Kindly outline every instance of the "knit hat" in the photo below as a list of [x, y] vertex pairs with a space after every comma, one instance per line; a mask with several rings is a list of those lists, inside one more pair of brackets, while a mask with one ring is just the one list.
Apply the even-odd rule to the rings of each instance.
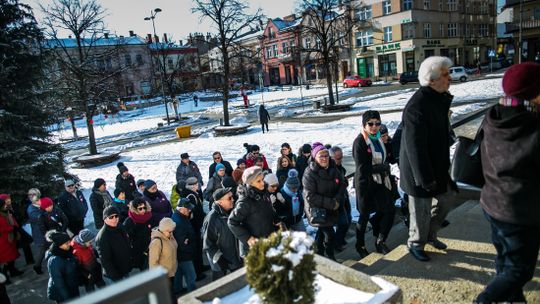
[[188, 198], [181, 198], [176, 209], [179, 210], [181, 208], [186, 208], [191, 211], [191, 209], [192, 211], [195, 207]]
[[221, 163], [218, 163], [215, 168], [215, 172], [217, 173], [218, 171], [222, 169], [225, 170], [225, 166]]
[[104, 220], [108, 217], [112, 215], [118, 215], [119, 213], [118, 209], [116, 207], [112, 206], [108, 206], [103, 210], [103, 214], [102, 215]]
[[148, 189], [152, 187], [152, 186], [156, 184], [156, 182], [150, 179], [146, 180], [145, 180], [144, 184], [146, 189]]
[[10, 195], [8, 194], [0, 194], [0, 199], [6, 201], [4, 200], [10, 199]]
[[316, 142], [312, 144], [311, 151], [311, 157], [314, 159], [319, 152], [325, 150], [327, 150], [325, 146], [321, 143], [320, 142]]
[[300, 181], [298, 177], [298, 171], [295, 169], [290, 169], [288, 173], [288, 177], [285, 184], [290, 189], [298, 189], [300, 186]]
[[163, 217], [159, 223], [159, 227], [158, 229], [163, 232], [164, 231], [169, 231], [171, 232], [175, 230], [176, 224], [171, 218], [165, 217], [164, 219]]
[[46, 240], [53, 243], [54, 245], [58, 247], [70, 241], [71, 239], [67, 233], [54, 230], [51, 230], [46, 233]]
[[52, 199], [48, 197], [44, 197], [40, 199], [40, 208], [44, 210], [53, 205], [54, 204]]
[[65, 185], [66, 187], [70, 186], [75, 185], [75, 181], [72, 179], [66, 179], [65, 181]]
[[274, 185], [279, 184], [279, 181], [276, 175], [272, 173], [270, 173], [266, 175], [264, 179], [264, 182], [269, 185]]
[[245, 169], [242, 175], [242, 180], [245, 185], [250, 185], [259, 175], [263, 174], [262, 168], [261, 168], [257, 166], [253, 166], [249, 168]]
[[377, 111], [371, 110], [367, 110], [369, 111], [365, 111], [362, 116], [362, 125], [365, 126], [369, 120], [374, 119], [381, 120], [380, 113]]
[[120, 174], [122, 174], [127, 171], [128, 171], [128, 169], [124, 164], [123, 162], [119, 162], [117, 165], [118, 168], [120, 172]]
[[97, 235], [88, 229], [82, 229], [79, 233], [75, 238], [75, 241], [80, 244], [83, 244], [87, 242], [92, 241], [95, 237]]
[[306, 143], [307, 144], [304, 144], [301, 148], [302, 153], [311, 153], [311, 145], [310, 145]]
[[386, 125], [385, 124], [381, 124], [379, 131], [381, 135], [386, 134], [388, 133], [388, 129]]
[[137, 187], [141, 186], [140, 185], [145, 183], [145, 180], [143, 179], [138, 179], [136, 182]]
[[198, 184], [198, 179], [194, 177], [190, 177], [186, 180], [185, 185], [186, 186], [192, 186], [196, 184]]
[[186, 159], [190, 158], [189, 154], [187, 153], [182, 153], [181, 155], [181, 159]]
[[238, 159], [237, 162], [237, 166], [240, 166], [240, 164], [246, 164], [246, 161], [243, 159]]
[[102, 178], [97, 178], [94, 182], [94, 188], [96, 188], [96, 189], [100, 187], [105, 184], [106, 184], [105, 180]]
[[226, 195], [226, 194], [231, 192], [232, 190], [233, 189], [228, 187], [226, 188], [221, 188], [214, 191], [213, 196], [214, 201], [218, 201]]
[[115, 198], [118, 198], [121, 192], [122, 194], [122, 191], [125, 195], [125, 191], [120, 188], [116, 188], [114, 191], [114, 194]]
[[519, 98], [519, 99], [530, 100], [534, 98], [540, 94], [540, 85], [537, 83], [540, 76], [540, 64], [532, 62], [525, 62], [525, 63], [513, 65], [504, 74], [502, 82], [503, 91], [508, 96]]

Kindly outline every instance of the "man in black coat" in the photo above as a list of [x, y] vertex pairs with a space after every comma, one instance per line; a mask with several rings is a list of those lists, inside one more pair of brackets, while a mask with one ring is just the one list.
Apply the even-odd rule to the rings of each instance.
[[122, 225], [118, 225], [119, 221], [119, 213], [116, 207], [110, 206], [103, 210], [103, 217], [104, 225], [99, 231], [96, 237], [96, 249], [100, 258], [103, 270], [104, 280], [109, 284], [122, 280], [128, 276], [132, 268], [133, 262], [131, 252], [131, 244], [129, 238]]
[[214, 203], [211, 210], [206, 217], [202, 228], [203, 234], [203, 250], [207, 256], [209, 262], [212, 269], [212, 280], [215, 280], [227, 274], [227, 271], [234, 271], [242, 266], [242, 262], [240, 258], [238, 247], [238, 241], [227, 225], [228, 217], [234, 205], [233, 194], [231, 188], [222, 188], [214, 191]]
[[226, 176], [232, 176], [233, 169], [230, 163], [230, 162], [223, 160], [222, 156], [220, 152], [217, 151], [213, 153], [213, 162], [209, 167], [209, 180], [213, 176], [216, 171], [215, 169], [217, 164], [222, 163], [225, 167], [225, 172]]
[[78, 187], [73, 180], [69, 179], [65, 181], [65, 191], [62, 192], [58, 198], [58, 204], [60, 208], [64, 213], [68, 219], [69, 223], [68, 227], [73, 234], [76, 235], [84, 228], [84, 221], [86, 214], [88, 210], [88, 205], [86, 200], [82, 192], [76, 188]]
[[128, 168], [121, 161], [117, 165], [120, 173], [116, 177], [115, 189], [121, 189], [125, 193], [125, 197], [126, 203], [131, 202], [134, 198], [134, 192], [138, 191], [134, 176], [130, 174]]
[[261, 123], [262, 133], [265, 133], [265, 125], [267, 133], [269, 131], [268, 127], [268, 123], [270, 119], [270, 117], [269, 112], [265, 109], [264, 105], [261, 104], [259, 107], [259, 112], [258, 110], [260, 125]]
[[[449, 200], [452, 190], [455, 186], [449, 175], [450, 160], [449, 149], [449, 119], [448, 115], [453, 96], [448, 93], [451, 80], [449, 69], [452, 65], [451, 60], [445, 57], [433, 56], [423, 61], [419, 70], [419, 76], [421, 87], [411, 98], [404, 109], [402, 118], [403, 130], [400, 151], [400, 186], [409, 197], [410, 223], [408, 245], [410, 253], [421, 262], [430, 260], [423, 248], [428, 242], [438, 249], [446, 249], [446, 245], [437, 239], [437, 233], [451, 208]], [[437, 203], [431, 208], [435, 198]]]

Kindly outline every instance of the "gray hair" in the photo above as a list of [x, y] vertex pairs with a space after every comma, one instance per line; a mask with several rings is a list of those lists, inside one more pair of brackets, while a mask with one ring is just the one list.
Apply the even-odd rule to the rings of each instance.
[[431, 81], [439, 78], [441, 73], [441, 68], [449, 68], [453, 66], [453, 62], [447, 57], [437, 56], [432, 56], [427, 58], [421, 63], [418, 74], [418, 78], [421, 86], [429, 86], [430, 82]]
[[329, 154], [332, 159], [337, 152], [342, 152], [342, 149], [338, 146], [332, 146], [329, 150]]

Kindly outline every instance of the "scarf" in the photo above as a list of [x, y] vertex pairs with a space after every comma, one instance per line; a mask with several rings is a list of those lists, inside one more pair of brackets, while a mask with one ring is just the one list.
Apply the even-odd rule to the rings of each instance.
[[110, 195], [107, 191], [102, 192], [98, 190], [95, 192], [97, 193], [102, 196], [102, 197], [104, 201], [104, 207], [107, 207], [112, 205], [113, 201]]
[[159, 190], [154, 193], [149, 192], [146, 188], [144, 191], [144, 195], [148, 197], [152, 200], [154, 200], [160, 195], [160, 191]]
[[129, 217], [137, 224], [145, 224], [150, 220], [152, 216], [152, 212], [150, 211], [145, 212], [145, 214], [139, 214], [135, 213], [130, 210], [128, 212], [128, 217]]
[[[366, 133], [368, 132], [363, 132], [364, 139], [368, 147], [368, 151], [371, 151], [372, 157], [372, 165], [384, 164], [387, 155], [385, 146], [380, 137], [379, 131], [376, 135], [377, 139], [372, 139], [372, 135]], [[378, 173], [374, 173], [376, 174], [372, 174], [373, 179], [375, 183], [379, 184], [383, 184], [387, 189], [392, 190], [392, 185], [389, 176], [383, 176]], [[376, 145], [374, 141], [378, 143]]]

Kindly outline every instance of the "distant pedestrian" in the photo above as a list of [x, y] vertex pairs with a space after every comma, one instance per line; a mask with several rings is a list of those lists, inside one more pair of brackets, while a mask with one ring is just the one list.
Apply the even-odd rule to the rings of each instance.
[[72, 253], [70, 244], [71, 240], [67, 233], [55, 231], [49, 231], [46, 236], [48, 241], [52, 243], [47, 256], [47, 265], [49, 276], [47, 291], [47, 298], [58, 303], [65, 302], [71, 299], [77, 298], [79, 295], [79, 273], [77, 265], [77, 261], [75, 257]]
[[174, 292], [177, 294], [181, 293], [183, 286], [183, 282], [185, 282], [185, 288], [187, 292], [193, 291], [196, 288], [195, 283], [197, 275], [194, 263], [197, 252], [197, 235], [190, 220], [192, 212], [195, 207], [188, 199], [182, 199], [172, 216], [172, 219], [176, 225], [173, 234], [178, 243], [177, 253], [176, 257], [178, 263], [178, 267], [176, 271], [174, 285]]
[[193, 96], [194, 106], [197, 107], [198, 107], [198, 104], [199, 98], [195, 93]]
[[142, 270], [148, 269], [148, 247], [150, 242], [152, 225], [151, 227], [152, 210], [150, 205], [141, 198], [137, 198], [130, 202], [129, 205], [128, 217], [124, 222], [124, 227], [129, 237], [131, 244], [131, 250], [133, 258], [133, 267]]
[[540, 193], [538, 189], [540, 182], [540, 118], [537, 113], [533, 113], [531, 107], [540, 107], [540, 87], [537, 80], [540, 73], [540, 64], [528, 62], [510, 67], [503, 76], [502, 85], [505, 95], [497, 105], [493, 106], [485, 116], [483, 127], [484, 136], [481, 145], [481, 156], [485, 184], [482, 189], [480, 203], [491, 226], [493, 244], [497, 252], [495, 260], [496, 276], [477, 297], [475, 303], [527, 303], [523, 290], [524, 285], [533, 278], [537, 262], [540, 245]]
[[214, 152], [212, 156], [213, 158], [213, 162], [209, 167], [209, 179], [213, 176], [216, 171], [216, 165], [221, 164], [225, 165], [225, 174], [228, 176], [232, 176], [233, 170], [233, 169], [231, 165], [228, 161], [224, 160], [220, 152], [216, 151], [217, 152]]
[[102, 227], [104, 223], [102, 218], [103, 210], [107, 207], [112, 205], [113, 199], [110, 194], [107, 190], [107, 186], [105, 180], [101, 178], [97, 178], [94, 183], [90, 197], [90, 204], [93, 212], [95, 228], [99, 230]]
[[134, 197], [134, 193], [137, 189], [135, 179], [133, 175], [131, 175], [127, 167], [123, 162], [118, 162], [117, 166], [119, 170], [119, 174], [116, 177], [115, 189], [122, 189], [125, 194], [126, 200], [128, 204]]
[[158, 227], [155, 227], [152, 231], [151, 237], [152, 239], [149, 246], [149, 268], [151, 269], [159, 266], [163, 267], [167, 271], [167, 275], [170, 281], [171, 297], [176, 300], [173, 290], [173, 285], [175, 274], [177, 270], [177, 242], [173, 234], [176, 224], [171, 218], [166, 217], [160, 220]]
[[241, 184], [242, 182], [242, 175], [244, 171], [246, 168], [246, 161], [243, 159], [238, 159], [237, 162], [237, 168], [234, 169], [232, 176], [234, 180], [237, 184]]
[[264, 105], [261, 104], [258, 111], [259, 121], [261, 125], [262, 131], [262, 133], [265, 133], [265, 126], [267, 132], [269, 131], [268, 124], [270, 117], [269, 112], [265, 109]]
[[78, 234], [80, 230], [84, 229], [84, 221], [86, 214], [88, 210], [88, 205], [82, 191], [78, 190], [75, 181], [68, 178], [65, 182], [65, 189], [58, 198], [58, 206], [64, 213], [67, 217], [69, 221], [69, 229], [74, 235]]
[[152, 227], [156, 227], [163, 218], [168, 217], [170, 218], [172, 214], [172, 209], [171, 205], [169, 201], [163, 192], [159, 190], [157, 184], [153, 180], [147, 179], [145, 182], [145, 187], [143, 199], [148, 202], [152, 209], [152, 216], [151, 223]]
[[200, 172], [199, 168], [195, 162], [191, 161], [188, 153], [181, 153], [181, 162], [177, 168], [176, 173], [176, 180], [177, 182], [181, 180], [186, 180], [190, 177], [196, 177], [199, 183], [199, 189], [201, 189], [204, 184], [202, 180], [202, 176]]
[[80, 233], [71, 240], [71, 245], [72, 251], [78, 262], [78, 270], [82, 279], [81, 283], [85, 286], [85, 290], [88, 292], [94, 291], [96, 287], [100, 288], [105, 286], [105, 282], [103, 280], [101, 265], [98, 261], [92, 243], [96, 235], [88, 229], [82, 229]]
[[241, 95], [243, 99], [245, 109], [246, 108], [250, 107], [249, 106], [249, 102], [247, 94], [245, 90], [245, 87], [243, 86], [241, 86]]

